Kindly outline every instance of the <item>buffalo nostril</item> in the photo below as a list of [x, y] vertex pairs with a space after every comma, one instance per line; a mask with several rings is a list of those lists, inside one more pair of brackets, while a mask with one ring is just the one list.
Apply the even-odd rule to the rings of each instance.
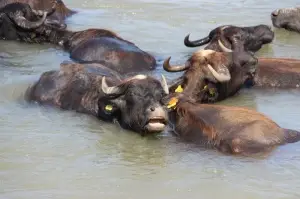
[[155, 111], [155, 107], [150, 107], [151, 112], [152, 111]]

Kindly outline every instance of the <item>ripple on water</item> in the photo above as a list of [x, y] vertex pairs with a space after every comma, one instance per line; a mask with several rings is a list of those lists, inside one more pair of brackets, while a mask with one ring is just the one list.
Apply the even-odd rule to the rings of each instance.
[[[224, 155], [212, 150], [207, 150], [181, 142], [167, 133], [160, 137], [143, 138], [136, 134], [123, 130], [116, 125], [103, 122], [88, 116], [23, 102], [23, 94], [27, 87], [39, 77], [42, 72], [59, 68], [61, 62], [69, 59], [69, 55], [60, 49], [50, 45], [31, 45], [17, 42], [1, 41], [0, 50], [0, 167], [0, 198], [54, 198], [58, 199], [77, 198], [184, 198], [263, 199], [268, 198], [277, 199], [282, 198], [299, 199], [300, 157], [300, 144], [296, 143], [280, 147], [266, 158], [235, 157]], [[266, 0], [201, 1], [191, 0], [182, 1], [132, 0], [92, 0], [88, 1], [64, 0], [67, 5], [78, 10], [79, 14], [67, 19], [68, 27], [73, 30], [80, 30], [93, 27], [106, 28], [115, 31], [124, 38], [132, 41], [142, 49], [155, 54], [160, 60], [158, 69], [151, 73], [158, 76], [164, 73], [169, 80], [178, 77], [181, 73], [175, 74], [164, 72], [161, 65], [163, 59], [172, 56], [171, 63], [183, 63], [194, 51], [202, 48], [188, 48], [183, 45], [183, 38], [191, 32], [191, 39], [198, 39], [204, 37], [216, 26], [227, 24], [244, 25], [271, 24], [270, 12], [277, 8], [297, 5], [297, 0], [276, 1]], [[300, 130], [299, 91], [268, 90], [256, 90], [243, 90], [240, 94], [222, 102], [222, 104], [243, 106], [255, 109], [265, 114], [284, 127]], [[276, 38], [272, 44], [264, 46], [257, 54], [262, 57], [288, 57], [299, 58], [299, 34], [275, 29]]]

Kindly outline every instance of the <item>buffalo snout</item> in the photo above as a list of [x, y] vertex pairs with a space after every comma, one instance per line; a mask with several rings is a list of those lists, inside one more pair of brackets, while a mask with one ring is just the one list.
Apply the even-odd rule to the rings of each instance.
[[163, 106], [157, 104], [157, 105], [150, 106], [147, 110], [146, 115], [147, 113], [147, 121], [144, 129], [150, 133], [162, 132], [164, 129], [166, 125], [168, 120], [167, 117], [167, 113]]

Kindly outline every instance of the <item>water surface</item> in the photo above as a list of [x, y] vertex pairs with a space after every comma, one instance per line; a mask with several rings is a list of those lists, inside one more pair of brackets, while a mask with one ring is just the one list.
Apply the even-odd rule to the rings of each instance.
[[[53, 198], [57, 199], [102, 198], [165, 199], [200, 198], [213, 199], [217, 198], [228, 199], [296, 199], [300, 198], [300, 143], [291, 144], [278, 148], [269, 157], [261, 159], [226, 156], [214, 151], [200, 149], [180, 142], [166, 133], [158, 138], [143, 138], [133, 133], [123, 130], [117, 126], [105, 123], [85, 115], [38, 106], [25, 103], [22, 96], [28, 85], [36, 80], [42, 72], [58, 68], [61, 62], [69, 59], [68, 54], [52, 45], [32, 45], [15, 42], [0, 41], [0, 127], [0, 198], [11, 199]], [[200, 48], [188, 48], [183, 45], [183, 39], [189, 32], [191, 40], [206, 36], [210, 30], [220, 25], [230, 24], [247, 26], [261, 24], [271, 25], [270, 12], [277, 8], [299, 5], [298, 0], [273, 1], [269, 0], [212, 0], [208, 1], [190, 0], [181, 1], [175, 0], [164, 1], [152, 0], [65, 0], [66, 5], [81, 12], [66, 20], [70, 29], [79, 30], [94, 27], [111, 29], [123, 37], [136, 43], [140, 48], [156, 54], [162, 59], [172, 55], [172, 63], [183, 63], [192, 52]], [[279, 124], [286, 128], [300, 129], [300, 92], [293, 90], [253, 90], [243, 91], [238, 95], [221, 103], [223, 104], [243, 106], [255, 109], [267, 115]], [[275, 29], [276, 37], [273, 43], [262, 48], [257, 55], [266, 57], [283, 57], [300, 58], [300, 34]], [[163, 72], [170, 80], [179, 75], [165, 73], [160, 67], [156, 71], [157, 76]]]

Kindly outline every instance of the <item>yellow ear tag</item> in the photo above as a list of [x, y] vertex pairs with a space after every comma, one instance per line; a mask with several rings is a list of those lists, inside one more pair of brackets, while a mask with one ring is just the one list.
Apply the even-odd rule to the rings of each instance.
[[215, 90], [213, 89], [209, 89], [210, 96], [211, 94], [213, 96], [215, 94]]
[[106, 105], [105, 108], [106, 111], [112, 111], [113, 107], [112, 105]]
[[175, 107], [178, 101], [178, 99], [174, 97], [172, 98], [171, 98], [168, 104], [167, 108], [170, 108]]
[[175, 92], [178, 93], [184, 92], [183, 91], [183, 89], [181, 85], [180, 85], [176, 88]]

